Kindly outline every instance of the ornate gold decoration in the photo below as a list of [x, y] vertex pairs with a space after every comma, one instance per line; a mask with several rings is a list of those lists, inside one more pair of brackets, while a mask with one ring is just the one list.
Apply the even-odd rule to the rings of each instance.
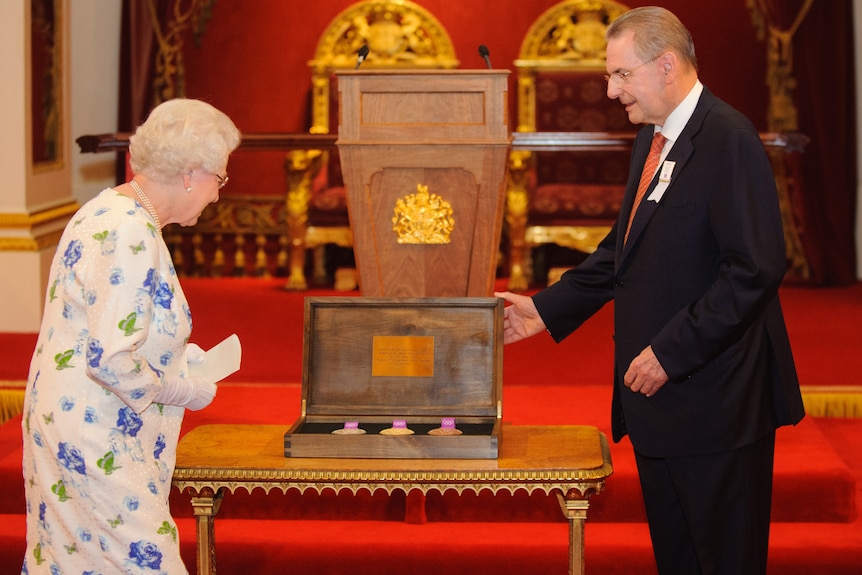
[[417, 193], [406, 196], [397, 200], [394, 210], [395, 214], [392, 219], [394, 232], [398, 235], [398, 244], [450, 244], [450, 235], [454, 227], [455, 221], [452, 216], [453, 212], [450, 204], [440, 196], [428, 192], [428, 186], [417, 184]]
[[[172, 479], [172, 484], [181, 491], [188, 489], [193, 493], [211, 489], [215, 491], [225, 489], [233, 493], [240, 487], [250, 492], [259, 488], [268, 494], [273, 488], [285, 493], [290, 489], [297, 489], [301, 492], [323, 493], [329, 489], [338, 494], [344, 489], [355, 495], [366, 489], [376, 493], [379, 489], [389, 494], [403, 490], [404, 486], [392, 480], [392, 472], [357, 471], [275, 470], [227, 470], [215, 468], [203, 468], [187, 469], [177, 469]], [[555, 471], [532, 472], [497, 470], [493, 471], [498, 483], [488, 483], [488, 472], [439, 472], [417, 471], [404, 478], [403, 483], [412, 482], [411, 490], [418, 490], [425, 494], [436, 492], [474, 493], [478, 491], [489, 491], [493, 494], [502, 493], [514, 494], [520, 491], [530, 494], [537, 493], [548, 495], [558, 492], [564, 492], [571, 496], [587, 497], [604, 489], [604, 479], [609, 475], [610, 465], [591, 470]]]
[[287, 185], [286, 202], [286, 212], [287, 232], [290, 245], [289, 263], [290, 267], [289, 279], [285, 287], [289, 290], [307, 290], [307, 281], [304, 274], [305, 250], [308, 245], [308, 210], [312, 192], [312, 182], [319, 172], [325, 160], [330, 155], [320, 150], [301, 150], [290, 150], [286, 156], [285, 168]]
[[793, 102], [793, 90], [797, 84], [793, 76], [792, 39], [813, 4], [813, 0], [803, 0], [803, 4], [788, 28], [780, 29], [774, 13], [770, 11], [768, 3], [763, 0], [747, 0], [748, 7], [752, 12], [753, 23], [761, 40], [768, 31], [767, 46], [767, 81], [770, 91], [770, 97], [767, 121], [769, 131], [780, 132], [791, 132], [798, 129], [796, 108]]
[[[219, 202], [205, 207], [195, 227], [165, 226], [163, 233], [172, 255], [177, 273], [182, 276], [207, 276], [218, 277], [226, 274], [247, 275], [246, 263], [250, 261], [253, 265], [253, 274], [260, 277], [270, 277], [271, 260], [277, 262], [275, 272], [281, 272], [287, 259], [287, 241], [282, 241], [286, 228], [286, 207], [283, 198], [276, 196], [258, 196], [247, 194], [228, 195], [223, 193]], [[246, 243], [252, 246], [248, 259], [245, 250]]]
[[581, 70], [595, 69], [604, 73], [606, 43], [605, 34], [608, 25], [621, 14], [629, 10], [629, 6], [610, 0], [567, 0], [553, 6], [540, 15], [529, 29], [522, 43], [518, 60], [514, 61], [518, 72], [518, 131], [535, 131], [535, 78], [537, 69]]
[[586, 253], [591, 253], [597, 249], [598, 245], [610, 231], [610, 226], [532, 226], [526, 229], [525, 238], [525, 245], [529, 248], [551, 243]]
[[532, 152], [521, 150], [514, 150], [509, 153], [505, 217], [505, 223], [509, 240], [510, 271], [508, 288], [512, 291], [525, 291], [529, 288], [528, 274], [524, 267], [524, 263], [527, 259], [525, 239], [525, 234], [529, 204], [529, 175], [535, 164], [535, 158]]
[[521, 48], [521, 57], [558, 60], [563, 58], [604, 62], [606, 45], [605, 32], [609, 23], [623, 13], [629, 10], [628, 6], [609, 0], [568, 0], [555, 5], [548, 9], [536, 20], [527, 34]]
[[[184, 65], [182, 56], [183, 36], [190, 23], [193, 24], [195, 41], [198, 45], [208, 22], [212, 16], [212, 6], [216, 0], [193, 0], [189, 1], [177, 0], [172, 1], [172, 18], [160, 19], [161, 3], [154, 0], [148, 0], [147, 4], [151, 22], [159, 50], [155, 56], [155, 73], [153, 83], [153, 107], [167, 100], [185, 96], [185, 88]], [[165, 27], [161, 26], [164, 21]]]
[[[768, 31], [767, 46], [767, 83], [770, 93], [767, 114], [767, 126], [770, 131], [781, 133], [793, 132], [798, 129], [797, 110], [793, 100], [793, 91], [797, 85], [793, 73], [793, 52], [792, 39], [813, 4], [813, 0], [805, 0], [789, 26], [785, 29], [780, 28], [775, 11], [770, 11], [769, 3], [762, 0], [746, 0], [751, 13], [753, 22], [761, 40]], [[803, 247], [794, 216], [789, 187], [783, 163], [785, 159], [781, 152], [769, 151], [770, 160], [773, 165], [779, 196], [789, 270], [790, 274], [807, 280], [810, 276], [810, 267]]]
[[330, 113], [330, 76], [333, 70], [352, 69], [356, 66], [359, 49], [364, 45], [368, 46], [369, 52], [362, 67], [381, 68], [400, 68], [453, 69], [459, 66], [452, 42], [446, 31], [434, 16], [422, 7], [408, 0], [370, 0], [352, 5], [336, 16], [326, 29], [318, 42], [314, 59], [309, 62], [313, 75], [312, 81], [313, 123], [310, 133], [329, 133], [333, 127], [329, 125]]

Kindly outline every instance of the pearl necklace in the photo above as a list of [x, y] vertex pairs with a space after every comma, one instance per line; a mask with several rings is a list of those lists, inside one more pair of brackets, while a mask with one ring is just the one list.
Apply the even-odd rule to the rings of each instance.
[[157, 231], [161, 234], [161, 223], [158, 215], [150, 201], [138, 183], [133, 178], [130, 183], [130, 184], [141, 202], [143, 206], [155, 222]]

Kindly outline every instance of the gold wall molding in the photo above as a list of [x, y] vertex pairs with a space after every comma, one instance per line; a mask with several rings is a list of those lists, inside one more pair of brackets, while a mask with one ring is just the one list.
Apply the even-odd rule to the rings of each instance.
[[81, 207], [75, 200], [65, 204], [31, 213], [0, 213], [0, 228], [29, 228], [60, 220], [75, 213]]
[[56, 231], [34, 238], [0, 238], [0, 252], [22, 252], [39, 251], [56, 246], [59, 242], [62, 235], [62, 231]]
[[80, 206], [75, 200], [71, 202], [32, 213], [0, 213], [0, 234], [13, 229], [16, 233], [29, 231], [28, 235], [17, 235], [9, 237], [0, 237], [0, 251], [7, 252], [19, 252], [40, 251], [57, 245], [69, 218], [76, 213]]

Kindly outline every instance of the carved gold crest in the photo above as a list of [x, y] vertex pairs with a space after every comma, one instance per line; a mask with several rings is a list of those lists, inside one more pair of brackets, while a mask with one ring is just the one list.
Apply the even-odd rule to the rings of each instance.
[[449, 203], [436, 194], [429, 194], [427, 185], [418, 184], [416, 193], [397, 200], [394, 210], [393, 229], [398, 236], [398, 244], [448, 244], [455, 222], [452, 216], [453, 211]]

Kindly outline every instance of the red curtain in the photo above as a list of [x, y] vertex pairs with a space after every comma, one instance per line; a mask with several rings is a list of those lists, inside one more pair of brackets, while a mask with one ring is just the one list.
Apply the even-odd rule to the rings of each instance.
[[152, 107], [152, 89], [155, 46], [155, 38], [146, 0], [123, 0], [121, 29], [121, 43], [119, 111], [118, 125], [120, 131], [133, 131], [146, 117]]
[[856, 282], [856, 251], [855, 244], [857, 172], [856, 110], [854, 44], [852, 0], [832, 0], [825, 2], [816, 0], [794, 38], [794, 72], [797, 82], [794, 99], [798, 109], [799, 131], [809, 136], [811, 140], [802, 163], [804, 193], [803, 200], [806, 222], [801, 237], [811, 267], [811, 283], [818, 285], [848, 285]]
[[[118, 112], [118, 132], [132, 132], [147, 116], [151, 108], [151, 100], [155, 41], [146, 0], [122, 0]], [[116, 182], [125, 182], [129, 177], [127, 153], [118, 153], [115, 168]]]

